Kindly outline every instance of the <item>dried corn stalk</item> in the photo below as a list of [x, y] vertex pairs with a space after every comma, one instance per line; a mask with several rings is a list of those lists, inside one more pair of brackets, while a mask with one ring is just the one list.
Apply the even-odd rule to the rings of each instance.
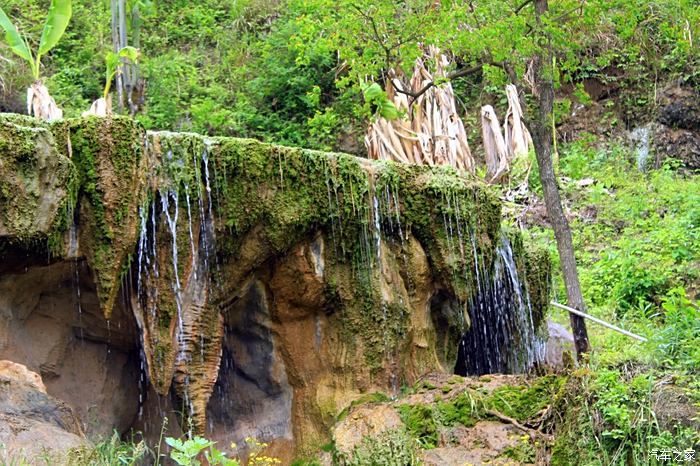
[[[409, 109], [409, 97], [396, 89], [416, 93], [437, 79], [444, 78], [449, 62], [446, 56], [442, 54], [434, 47], [429, 47], [424, 57], [416, 60], [412, 76], [408, 85], [397, 78], [392, 78], [393, 86], [388, 86], [387, 95], [399, 111], [405, 112], [405, 117], [389, 121], [381, 116], [369, 126], [365, 140], [369, 158], [381, 160], [389, 160], [422, 165], [449, 165], [457, 169], [474, 172], [474, 164], [463, 123], [457, 112], [453, 89], [449, 82], [441, 85], [432, 87], [416, 99]], [[425, 64], [431, 61], [436, 63], [435, 74], [431, 73]]]
[[35, 81], [27, 90], [27, 110], [29, 115], [33, 115], [37, 118], [49, 121], [62, 118], [63, 114], [62, 110], [58, 107], [46, 88], [41, 81]]
[[106, 117], [112, 114], [112, 104], [111, 97], [109, 94], [106, 99], [104, 98], [100, 98], [94, 101], [90, 109], [82, 113], [83, 118], [84, 117], [92, 115], [102, 117]]
[[486, 105], [481, 108], [482, 134], [487, 172], [486, 177], [488, 182], [493, 183], [499, 182], [507, 172], [509, 167], [508, 151], [496, 113], [491, 105]]
[[532, 142], [531, 135], [522, 120], [523, 113], [518, 96], [516, 87], [512, 84], [506, 85], [506, 94], [508, 101], [508, 108], [504, 122], [505, 141], [508, 151], [509, 160], [512, 161], [514, 158], [527, 155]]

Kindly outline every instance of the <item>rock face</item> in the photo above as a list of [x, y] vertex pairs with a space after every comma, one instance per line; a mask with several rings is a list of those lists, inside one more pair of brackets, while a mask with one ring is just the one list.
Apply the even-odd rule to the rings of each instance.
[[696, 170], [700, 169], [700, 93], [693, 88], [675, 86], [665, 90], [660, 97], [660, 107], [657, 121], [647, 126], [648, 137], [654, 157], [651, 161], [657, 168], [668, 158], [673, 158], [681, 161], [687, 169]]
[[548, 331], [549, 336], [546, 345], [545, 363], [552, 368], [559, 369], [563, 369], [568, 362], [572, 362], [575, 352], [573, 335], [562, 325], [551, 321], [547, 321]]
[[[0, 233], [0, 357], [20, 362], [43, 375], [48, 392], [72, 404], [89, 432], [134, 426], [159, 432], [161, 417], [170, 416], [169, 428], [206, 433], [224, 445], [253, 435], [288, 459], [326, 444], [336, 415], [353, 400], [373, 391], [395, 392], [430, 371], [453, 373], [460, 358], [491, 362], [506, 371], [523, 370], [542, 359], [530, 350], [542, 342], [549, 285], [549, 256], [526, 248], [517, 237], [500, 231], [500, 202], [483, 184], [449, 169], [374, 163], [348, 156], [272, 146], [249, 140], [211, 139], [184, 133], [145, 133], [134, 121], [123, 118], [65, 120], [49, 125], [9, 116], [0, 117], [8, 142], [0, 142], [0, 162], [19, 160], [17, 144], [24, 144], [21, 154], [45, 151], [43, 166], [29, 165], [11, 176], [0, 168], [0, 183], [29, 186], [45, 166], [65, 165], [67, 183], [43, 183], [25, 208], [1, 196]], [[499, 319], [509, 322], [497, 340], [478, 335], [470, 323]], [[459, 345], [469, 333], [478, 345]], [[39, 210], [43, 220], [28, 228]]]
[[24, 366], [7, 361], [0, 361], [0, 442], [4, 447], [4, 454], [7, 459], [18, 461], [22, 459], [29, 461], [33, 464], [41, 457], [61, 457], [68, 449], [82, 447], [86, 442], [79, 421], [68, 405], [46, 394], [46, 390], [39, 375], [30, 371]]
[[662, 100], [662, 106], [659, 112], [658, 121], [666, 126], [693, 131], [700, 131], [700, 93], [689, 87], [673, 87], [668, 89], [663, 93]]
[[49, 233], [61, 227], [64, 220], [59, 217], [66, 205], [69, 188], [75, 177], [75, 170], [69, 159], [58, 152], [54, 136], [50, 130], [37, 124], [26, 126], [27, 121], [32, 121], [27, 117], [12, 116], [0, 119], [0, 152], [3, 156], [0, 161], [0, 238], [29, 238], [40, 233]]
[[126, 430], [133, 422], [138, 410], [139, 378], [138, 335], [134, 319], [126, 314], [122, 306], [117, 307], [110, 322], [104, 319], [91, 275], [84, 262], [67, 261], [45, 266], [32, 267], [25, 273], [0, 275], [0, 357], [21, 362], [41, 376], [49, 394], [70, 404], [79, 416], [84, 430], [90, 434], [110, 434], [113, 429]]

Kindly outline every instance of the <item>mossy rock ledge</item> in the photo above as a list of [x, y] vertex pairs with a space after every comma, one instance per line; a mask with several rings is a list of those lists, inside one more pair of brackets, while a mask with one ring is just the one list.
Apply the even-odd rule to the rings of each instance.
[[[109, 320], [117, 303], [132, 313], [138, 327], [150, 385], [155, 392], [183, 402], [186, 421], [197, 431], [217, 430], [210, 414], [227, 406], [216, 387], [232, 376], [222, 358], [235, 358], [263, 372], [249, 372], [263, 398], [268, 397], [282, 422], [257, 434], [301, 455], [326, 443], [336, 415], [354, 400], [374, 391], [394, 391], [430, 371], [453, 372], [460, 335], [469, 328], [469, 307], [480, 290], [480, 281], [491, 275], [505, 236], [501, 230], [501, 204], [495, 191], [474, 178], [445, 167], [425, 167], [370, 161], [348, 155], [277, 146], [246, 139], [214, 138], [188, 133], [146, 132], [136, 121], [124, 117], [65, 120], [48, 124], [17, 115], [0, 115], [0, 250], [6, 259], [0, 274], [15, 274], [22, 268], [66, 261], [86, 261], [103, 315]], [[542, 330], [549, 288], [548, 254], [524, 247], [517, 234], [510, 235], [513, 254], [531, 310], [537, 333]]]

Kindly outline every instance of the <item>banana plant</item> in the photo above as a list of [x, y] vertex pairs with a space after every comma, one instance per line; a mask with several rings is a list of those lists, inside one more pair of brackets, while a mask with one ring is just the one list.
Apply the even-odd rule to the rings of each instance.
[[110, 52], [106, 55], [106, 81], [103, 93], [103, 98], [107, 98], [110, 90], [112, 81], [119, 70], [119, 66], [122, 60], [127, 60], [133, 64], [137, 63], [139, 56], [139, 50], [131, 46], [124, 46], [118, 53]]
[[0, 7], [0, 26], [5, 32], [5, 38], [9, 45], [12, 52], [29, 63], [34, 82], [28, 90], [27, 97], [28, 113], [44, 119], [53, 119], [62, 117], [62, 111], [58, 108], [40, 79], [40, 72], [41, 58], [57, 44], [64, 33], [72, 14], [71, 0], [52, 0], [50, 6], [37, 51], [33, 54], [26, 37], [20, 33], [4, 11]]
[[105, 117], [112, 114], [112, 103], [110, 94], [111, 85], [114, 78], [119, 71], [119, 67], [123, 60], [127, 60], [133, 64], [138, 63], [139, 54], [139, 50], [131, 46], [125, 46], [116, 53], [111, 51], [105, 56], [106, 70], [105, 77], [106, 79], [102, 97], [94, 102], [89, 111], [83, 112], [83, 116], [93, 115]]

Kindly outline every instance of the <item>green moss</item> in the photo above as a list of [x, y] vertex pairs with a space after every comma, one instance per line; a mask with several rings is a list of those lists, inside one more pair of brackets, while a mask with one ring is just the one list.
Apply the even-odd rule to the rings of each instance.
[[70, 121], [72, 159], [77, 169], [79, 180], [79, 198], [85, 199], [86, 204], [81, 205], [81, 224], [87, 234], [82, 237], [88, 262], [95, 273], [98, 295], [106, 315], [110, 315], [119, 287], [119, 279], [128, 263], [128, 257], [135, 245], [138, 208], [142, 201], [145, 174], [142, 169], [143, 149], [142, 143], [144, 132], [132, 119], [118, 117], [106, 119], [94, 117]]
[[431, 406], [420, 404], [416, 405], [401, 405], [397, 407], [400, 416], [402, 421], [406, 427], [407, 432], [420, 443], [421, 447], [425, 449], [431, 449], [436, 447], [438, 442], [438, 431]]
[[458, 423], [470, 428], [475, 425], [478, 419], [480, 413], [478, 404], [474, 398], [468, 393], [464, 392], [453, 399], [449, 401], [442, 401], [437, 403], [436, 410], [439, 412], [441, 425], [452, 426]]
[[428, 390], [433, 390], [437, 388], [433, 383], [428, 380], [418, 380], [414, 385], [413, 389], [414, 387], [415, 392], [427, 391]]
[[454, 385], [463, 383], [465, 380], [465, 378], [458, 375], [453, 375], [447, 382], [447, 384]]
[[16, 115], [1, 114], [0, 119], [0, 229], [12, 242], [27, 244], [39, 241], [48, 241], [53, 248], [56, 242], [54, 232], [66, 224], [67, 210], [72, 204], [71, 191], [75, 184], [75, 173], [69, 159], [60, 155], [57, 151], [53, 136], [46, 127], [32, 118]]
[[492, 408], [499, 412], [522, 422], [537, 418], [545, 408], [551, 404], [567, 381], [566, 376], [548, 375], [537, 379], [530, 385], [521, 385], [517, 386], [505, 385], [495, 389], [492, 393], [484, 402], [485, 406]]
[[[518, 444], [514, 446], [510, 446], [504, 449], [501, 457], [511, 459], [516, 461], [520, 464], [535, 464], [537, 453], [535, 446], [530, 443], [529, 436], [525, 435], [520, 438]], [[559, 463], [551, 463], [554, 464], [561, 464]]]
[[545, 326], [546, 312], [549, 306], [552, 283], [552, 262], [548, 249], [534, 244], [524, 244], [522, 257], [524, 261], [526, 281], [532, 307], [533, 318], [536, 328]]
[[[500, 237], [500, 202], [492, 189], [447, 167], [410, 166], [386, 162], [372, 162], [347, 155], [281, 147], [243, 139], [209, 138], [187, 133], [154, 133], [148, 137], [151, 149], [144, 157], [144, 131], [132, 119], [119, 118], [66, 120], [48, 125], [31, 121], [33, 126], [52, 129], [59, 154], [72, 156], [75, 176], [67, 181], [68, 195], [50, 235], [50, 248], [58, 250], [71, 219], [72, 208], [80, 202], [81, 245], [95, 274], [99, 297], [108, 315], [116, 296], [120, 280], [134, 255], [138, 230], [138, 210], [148, 195], [156, 203], [164, 196], [177, 196], [180, 203], [177, 243], [178, 259], [176, 266], [163, 261], [157, 288], [170, 289], [176, 272], [181, 279], [187, 275], [192, 261], [187, 222], [200, 222], [198, 203], [212, 204], [216, 221], [217, 255], [222, 261], [233, 262], [242, 257], [241, 247], [255, 229], [256, 246], [268, 257], [281, 255], [314, 232], [321, 231], [331, 244], [326, 249], [325, 311], [340, 323], [342, 337], [351, 351], [361, 351], [372, 374], [379, 372], [386, 361], [406, 340], [410, 308], [394, 301], [386, 302], [379, 287], [382, 279], [377, 262], [375, 222], [380, 223], [382, 241], [398, 255], [406, 253], [404, 242], [409, 235], [418, 240], [428, 257], [432, 275], [446, 293], [453, 295], [457, 304], [465, 304], [476, 290], [474, 250], [487, 267], [492, 264]], [[538, 303], [547, 299], [544, 284], [549, 264], [533, 257], [526, 267], [535, 270], [528, 282]], [[165, 331], [171, 325], [177, 309], [171, 293], [159, 293], [157, 327]], [[162, 218], [158, 218], [158, 257], [171, 257], [171, 235]], [[17, 172], [22, 173], [22, 158], [30, 162], [36, 152], [30, 142], [14, 152], [19, 158]], [[0, 196], [10, 197], [13, 191], [0, 184]], [[190, 197], [190, 215], [185, 215], [184, 200]], [[410, 289], [412, 271], [404, 271]], [[19, 211], [18, 218], [28, 217], [28, 209]], [[206, 191], [205, 173], [212, 191]], [[461, 322], [448, 322], [461, 330]], [[203, 154], [207, 155], [209, 163], [205, 167]], [[26, 118], [16, 119], [29, 125]]]

